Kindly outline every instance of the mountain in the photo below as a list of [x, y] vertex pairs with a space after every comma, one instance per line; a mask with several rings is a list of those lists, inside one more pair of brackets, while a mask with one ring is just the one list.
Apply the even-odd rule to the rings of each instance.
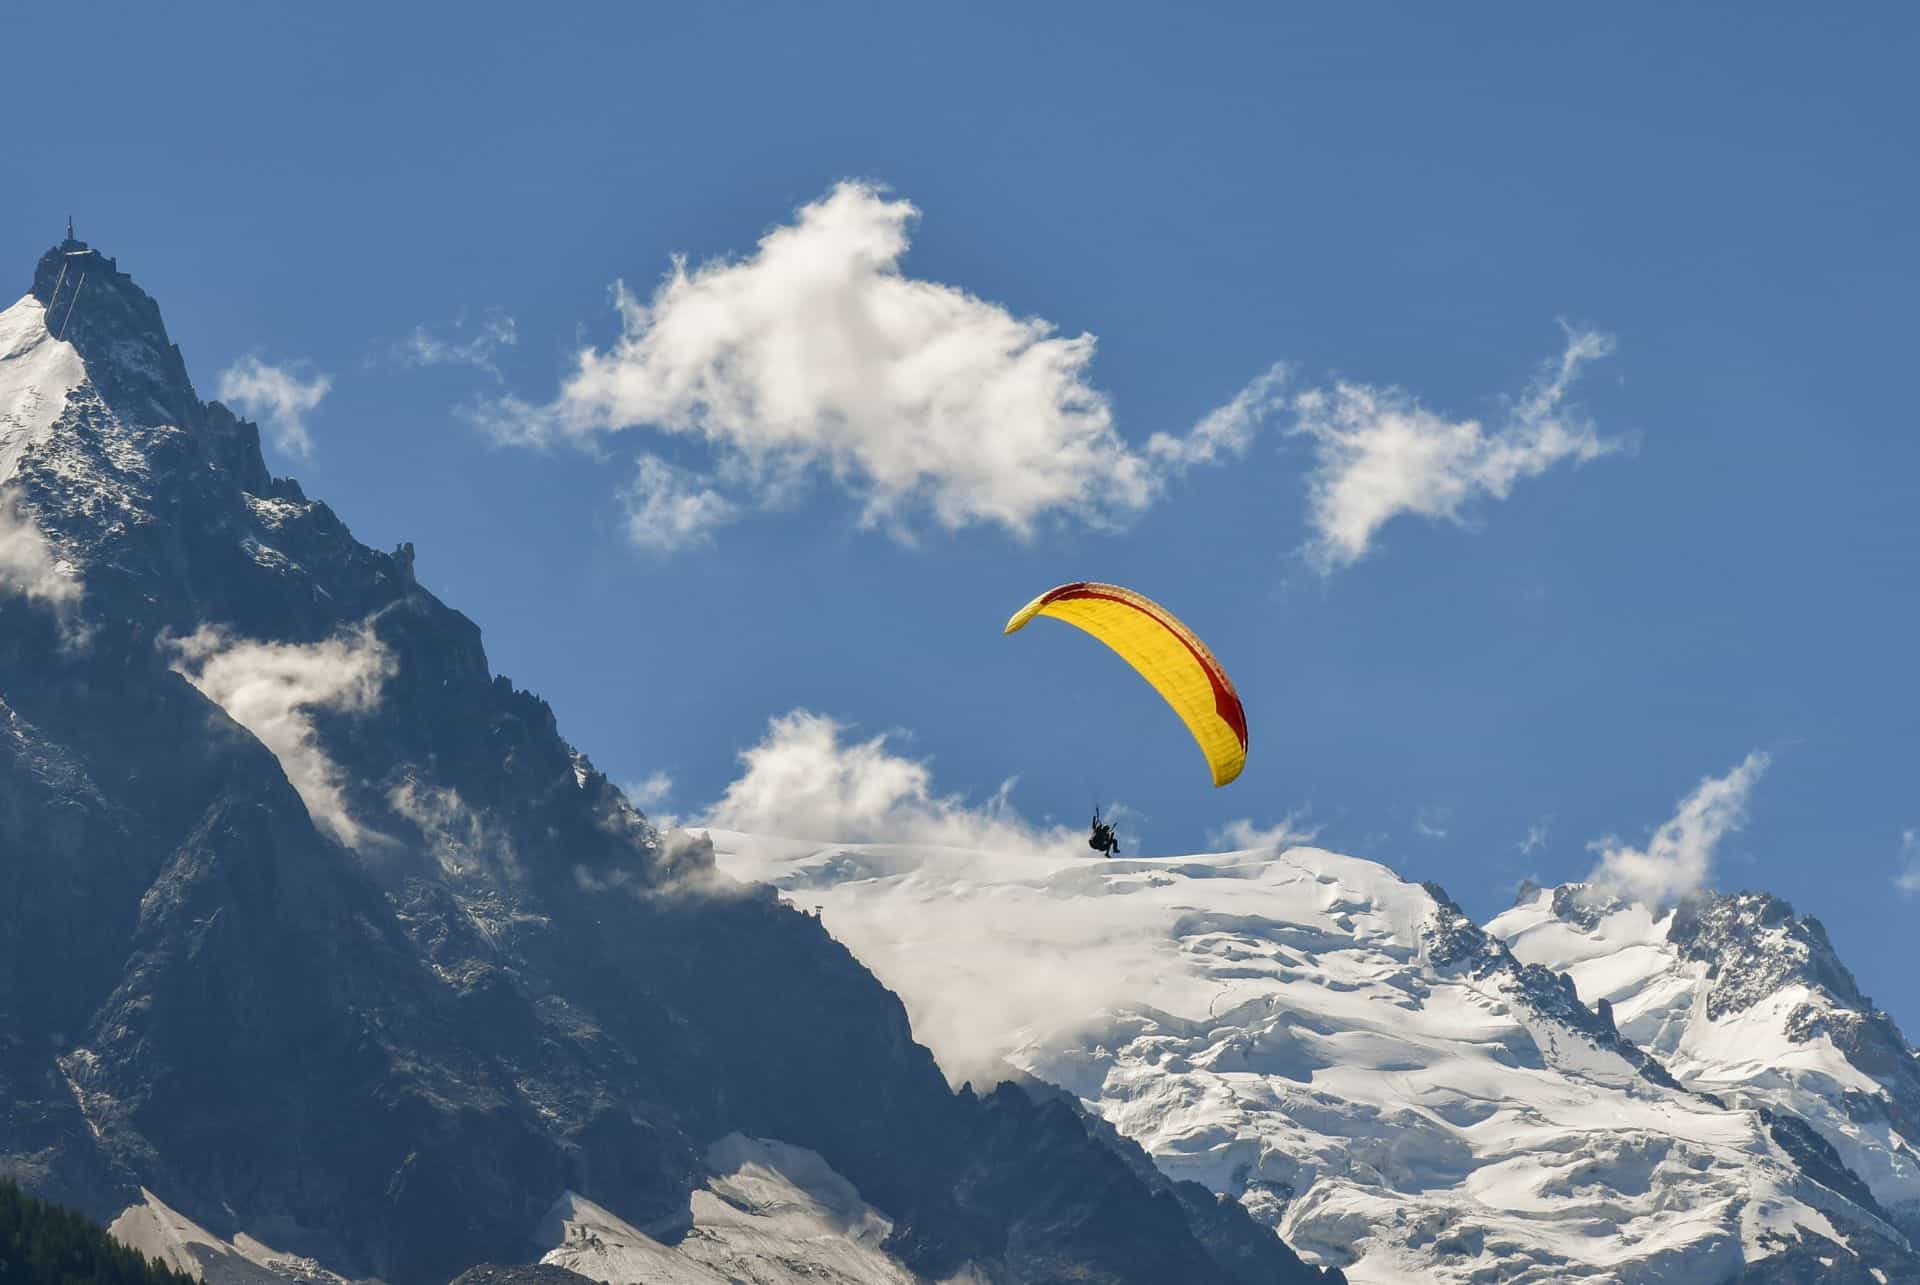
[[[716, 871], [709, 845], [661, 836], [558, 730], [550, 707], [491, 670], [477, 626], [420, 586], [411, 545], [386, 553], [359, 544], [332, 510], [265, 466], [255, 426], [197, 396], [155, 304], [111, 258], [71, 238], [38, 262], [29, 294], [0, 315], [0, 1171], [136, 1236], [154, 1235], [196, 1272], [437, 1284], [478, 1263], [527, 1264], [587, 1224], [695, 1271], [704, 1198], [738, 1192], [740, 1147], [767, 1147], [832, 1209], [871, 1211], [841, 1228], [863, 1271], [997, 1282], [1281, 1282], [1319, 1278], [1270, 1236], [1248, 1261], [1245, 1212], [1230, 1204], [1198, 1212], [1148, 1182], [1070, 1106], [1016, 1089], [953, 1093], [898, 1003], [816, 920]], [[779, 1245], [782, 1221], [743, 1219], [727, 1244]], [[823, 1281], [860, 1279], [823, 1262]]]
[[833, 845], [713, 831], [722, 868], [778, 887], [793, 904], [809, 909], [903, 998], [916, 1028], [955, 1079], [1001, 1060], [1061, 1090], [1144, 1149], [1164, 1173], [1237, 1198], [1307, 1257], [1361, 1282], [1714, 1282], [1920, 1280], [1920, 1259], [1874, 1194], [1819, 1135], [1757, 1105], [1691, 1091], [1617, 1025], [1621, 1005], [1588, 1007], [1575, 981], [1475, 925], [1435, 886], [1408, 882], [1383, 865], [1310, 848], [1143, 859], [1001, 855], [931, 847]]
[[1821, 923], [1762, 892], [1697, 895], [1660, 914], [1580, 884], [1534, 891], [1488, 926], [1519, 958], [1569, 974], [1586, 1002], [1607, 1004], [1623, 1035], [1655, 1054], [1683, 1084], [1735, 1104], [1802, 1121], [1830, 1145], [1910, 1238], [1920, 1239], [1920, 1059], [1889, 1016], [1875, 1007], [1838, 957]]

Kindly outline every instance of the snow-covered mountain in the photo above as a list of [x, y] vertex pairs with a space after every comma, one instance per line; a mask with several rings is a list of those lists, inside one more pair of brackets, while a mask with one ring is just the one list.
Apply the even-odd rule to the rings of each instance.
[[1150, 859], [1008, 856], [950, 849], [820, 844], [712, 832], [724, 869], [771, 883], [822, 921], [905, 1000], [915, 1028], [954, 1078], [986, 1072], [996, 1057], [1063, 1090], [1147, 1151], [1163, 1171], [1236, 1196], [1307, 1257], [1344, 1268], [1352, 1282], [1801, 1280], [1915, 1281], [1920, 1264], [1863, 1184], [1815, 1134], [1758, 1111], [1685, 1090], [1578, 997], [1567, 977], [1521, 959], [1473, 924], [1436, 888], [1407, 882], [1382, 865], [1309, 848]]
[[1659, 913], [1580, 884], [1534, 891], [1488, 926], [1519, 958], [1570, 974], [1586, 1003], [1607, 1003], [1622, 1034], [1655, 1054], [1680, 1082], [1736, 1105], [1760, 1108], [1802, 1120], [1833, 1146], [1910, 1238], [1920, 1238], [1920, 1061], [1890, 1018], [1862, 994], [1819, 922], [1766, 893], [1702, 894]]
[[329, 507], [266, 468], [255, 427], [197, 396], [154, 302], [113, 260], [71, 238], [39, 261], [28, 295], [0, 313], [0, 1171], [135, 1235], [153, 1235], [210, 1276], [378, 1277], [395, 1285], [438, 1285], [476, 1262], [524, 1263], [566, 1247], [569, 1225], [621, 1236], [631, 1254], [577, 1257], [613, 1278], [651, 1254], [683, 1271], [780, 1281], [752, 1264], [771, 1255], [830, 1285], [886, 1278], [1259, 1285], [1320, 1279], [1238, 1207], [1165, 1190], [1065, 1105], [1012, 1089], [954, 1094], [898, 1004], [816, 921], [714, 871], [709, 847], [665, 840], [559, 731], [549, 706], [491, 670], [476, 625], [419, 585], [411, 545], [386, 553], [359, 544]]

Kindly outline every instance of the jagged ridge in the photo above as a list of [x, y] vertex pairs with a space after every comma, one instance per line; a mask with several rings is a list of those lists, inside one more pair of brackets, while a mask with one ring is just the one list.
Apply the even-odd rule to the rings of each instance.
[[1661, 1057], [1682, 1083], [1722, 1100], [1761, 1111], [1784, 1145], [1793, 1146], [1826, 1184], [1859, 1198], [1859, 1189], [1911, 1238], [1920, 1234], [1920, 1063], [1893, 1021], [1863, 994], [1819, 922], [1765, 892], [1701, 893], [1657, 914], [1582, 884], [1531, 893], [1489, 926], [1521, 957], [1572, 972], [1584, 997], [1610, 1003], [1626, 1034]]

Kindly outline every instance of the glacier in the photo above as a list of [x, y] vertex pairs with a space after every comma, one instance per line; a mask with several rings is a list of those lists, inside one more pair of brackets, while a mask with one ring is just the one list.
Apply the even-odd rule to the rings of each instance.
[[1865, 1193], [1825, 1183], [1761, 1113], [1688, 1090], [1598, 1013], [1575, 1000], [1569, 980], [1518, 955], [1465, 919], [1439, 889], [1407, 881], [1384, 865], [1308, 847], [1155, 858], [1004, 855], [925, 846], [829, 844], [710, 830], [722, 869], [770, 885], [821, 921], [905, 1001], [915, 1031], [952, 1078], [992, 1076], [994, 1067], [1058, 1087], [1146, 1151], [1164, 1172], [1236, 1197], [1304, 1256], [1360, 1282], [1721, 1282], [1809, 1245], [1833, 1262], [1856, 1259], [1865, 1280], [1899, 1280], [1879, 1263], [1911, 1264], [1905, 1238]]

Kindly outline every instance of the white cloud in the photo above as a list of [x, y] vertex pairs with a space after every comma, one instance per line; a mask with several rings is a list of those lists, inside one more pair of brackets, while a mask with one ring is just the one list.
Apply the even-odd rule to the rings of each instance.
[[666, 772], [656, 772], [646, 778], [624, 786], [623, 792], [634, 805], [643, 809], [654, 808], [667, 802], [673, 794], [673, 781]]
[[1086, 380], [1096, 343], [1091, 335], [1063, 338], [1047, 320], [1022, 317], [953, 286], [909, 277], [900, 268], [918, 210], [865, 182], [845, 182], [765, 235], [751, 256], [692, 267], [679, 260], [648, 302], [616, 287], [624, 333], [608, 349], [586, 348], [556, 402], [538, 407], [509, 399], [490, 408], [487, 423], [502, 438], [529, 443], [645, 427], [704, 438], [721, 456], [720, 474], [738, 479], [745, 495], [763, 499], [767, 479], [827, 475], [861, 499], [863, 523], [901, 530], [921, 513], [948, 529], [989, 523], [1025, 537], [1044, 516], [1063, 515], [1097, 526], [1144, 509], [1156, 489], [1152, 469], [1116, 434], [1108, 399]]
[[1566, 395], [1583, 365], [1612, 351], [1612, 339], [1592, 330], [1569, 330], [1567, 348], [1516, 405], [1500, 427], [1490, 430], [1474, 419], [1452, 420], [1427, 409], [1405, 391], [1344, 382], [1299, 394], [1292, 403], [1298, 419], [1289, 431], [1313, 439], [1315, 462], [1309, 481], [1310, 520], [1316, 534], [1305, 552], [1324, 573], [1349, 565], [1367, 555], [1380, 528], [1403, 512], [1460, 523], [1469, 504], [1483, 497], [1504, 499], [1518, 481], [1538, 475], [1562, 461], [1586, 462], [1621, 448], [1620, 442], [1601, 438], [1592, 424], [1564, 406]]
[[60, 560], [34, 519], [11, 490], [0, 491], [0, 596], [19, 596], [62, 613], [82, 597], [82, 584]]
[[1232, 400], [1207, 414], [1184, 435], [1176, 436], [1162, 432], [1153, 434], [1146, 447], [1155, 462], [1173, 471], [1182, 471], [1197, 464], [1212, 463], [1224, 456], [1243, 456], [1249, 448], [1257, 427], [1288, 404], [1282, 390], [1291, 374], [1288, 365], [1277, 362], [1241, 390]]
[[1920, 893], [1920, 831], [1909, 829], [1902, 833], [1899, 854], [1903, 868], [1895, 880], [1896, 886], [1905, 893]]
[[217, 396], [243, 414], [264, 418], [277, 449], [308, 459], [314, 446], [305, 424], [305, 417], [326, 396], [331, 387], [331, 378], [321, 373], [304, 380], [290, 368], [271, 365], [249, 354], [221, 374]]
[[1260, 827], [1247, 818], [1235, 819], [1209, 833], [1209, 842], [1217, 847], [1234, 851], [1271, 848], [1281, 850], [1314, 842], [1319, 837], [1320, 827], [1304, 825], [1304, 814], [1290, 811], [1272, 826]]
[[459, 365], [479, 369], [499, 379], [500, 373], [494, 359], [500, 348], [517, 345], [517, 326], [513, 317], [495, 309], [488, 312], [469, 337], [460, 337], [466, 330], [465, 318], [456, 319], [453, 324], [454, 336], [442, 338], [423, 325], [417, 326], [409, 336], [395, 347], [395, 354], [399, 361], [410, 366]]
[[711, 530], [738, 517], [737, 506], [701, 478], [650, 453], [638, 457], [635, 475], [622, 497], [626, 510], [625, 530], [634, 547], [667, 554], [706, 541]]
[[1008, 853], [1083, 850], [1080, 835], [1063, 827], [1037, 827], [1020, 817], [1009, 802], [1010, 781], [982, 805], [971, 805], [959, 796], [935, 794], [928, 764], [893, 753], [885, 735], [843, 744], [844, 726], [829, 717], [798, 710], [772, 720], [765, 738], [739, 756], [745, 770], [700, 822], [712, 827], [827, 842], [864, 843], [896, 842], [940, 845]]
[[[1049, 519], [1111, 530], [1144, 510], [1189, 468], [1244, 456], [1261, 426], [1285, 415], [1289, 432], [1313, 439], [1309, 557], [1326, 572], [1364, 557], [1380, 527], [1402, 512], [1462, 522], [1472, 500], [1505, 497], [1516, 483], [1569, 458], [1580, 463], [1619, 448], [1562, 405], [1579, 368], [1612, 348], [1597, 331], [1569, 331], [1567, 350], [1495, 428], [1434, 414], [1403, 390], [1345, 383], [1288, 396], [1289, 366], [1277, 362], [1182, 433], [1155, 432], [1138, 451], [1118, 433], [1108, 396], [1089, 381], [1095, 337], [1060, 335], [1052, 323], [902, 270], [918, 209], [869, 182], [846, 181], [765, 234], [751, 253], [692, 266], [682, 257], [647, 299], [614, 285], [622, 333], [610, 345], [580, 348], [557, 397], [544, 405], [504, 396], [472, 412], [502, 442], [587, 444], [637, 429], [698, 438], [713, 451], [712, 465], [693, 475], [645, 455], [627, 497], [633, 543], [662, 552], [681, 548], [746, 511], [783, 507], [809, 482], [831, 481], [859, 503], [861, 524], [909, 540], [923, 519], [949, 531], [984, 524], [1026, 538]], [[450, 361], [470, 350], [416, 331], [417, 350]]]
[[1549, 834], [1549, 822], [1543, 821], [1530, 825], [1526, 835], [1515, 847], [1524, 855], [1531, 855], [1545, 847]]
[[214, 626], [203, 626], [190, 636], [172, 640], [173, 668], [273, 752], [314, 820], [349, 847], [378, 836], [357, 823], [347, 809], [339, 769], [318, 745], [312, 715], [320, 709], [362, 714], [378, 707], [385, 680], [395, 672], [396, 662], [369, 626], [313, 644], [282, 644], [239, 639]]
[[1679, 805], [1675, 815], [1657, 829], [1644, 849], [1631, 848], [1612, 836], [1589, 845], [1602, 856], [1588, 880], [1618, 896], [1659, 905], [1706, 887], [1715, 850], [1723, 837], [1744, 824], [1749, 793], [1769, 764], [1769, 756], [1756, 750], [1725, 776], [1705, 778]]

